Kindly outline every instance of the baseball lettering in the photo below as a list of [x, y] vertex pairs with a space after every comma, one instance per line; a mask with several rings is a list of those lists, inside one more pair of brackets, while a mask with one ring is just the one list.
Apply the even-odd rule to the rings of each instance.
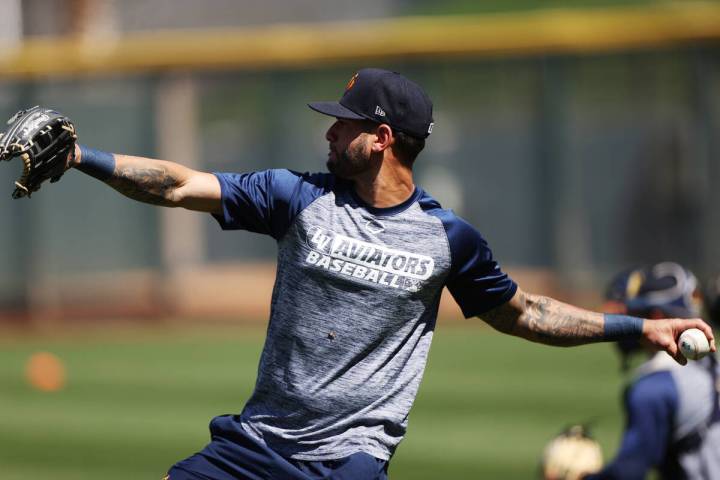
[[355, 239], [317, 227], [311, 227], [307, 233], [307, 244], [311, 249], [306, 258], [306, 263], [343, 275], [361, 279], [389, 287], [413, 291], [418, 290], [422, 280], [428, 280], [434, 269], [434, 259], [425, 255], [402, 251]]

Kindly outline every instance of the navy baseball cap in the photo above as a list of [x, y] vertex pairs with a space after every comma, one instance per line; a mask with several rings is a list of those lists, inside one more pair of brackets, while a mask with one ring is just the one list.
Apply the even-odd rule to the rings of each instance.
[[[658, 310], [668, 317], [685, 318], [700, 317], [703, 305], [701, 293], [697, 279], [691, 271], [675, 262], [662, 262], [637, 271], [630, 278], [627, 298], [625, 300], [628, 310], [631, 314], [644, 314], [653, 310]], [[635, 281], [635, 287], [631, 286]]]
[[[678, 263], [672, 262], [663, 262], [640, 268], [630, 272], [626, 278], [624, 296], [623, 300], [629, 315], [645, 317], [655, 310], [669, 318], [693, 318], [700, 317], [703, 305], [701, 293], [697, 279], [693, 273]], [[622, 354], [628, 354], [641, 349], [637, 339], [624, 339], [617, 342], [617, 346]]]
[[611, 280], [605, 291], [605, 300], [611, 302], [625, 303], [627, 299], [629, 290], [633, 290], [635, 287], [631, 283], [631, 278], [635, 281], [637, 281], [636, 268], [630, 268], [632, 269], [627, 269], [615, 275]]
[[426, 138], [433, 131], [432, 101], [420, 86], [396, 72], [373, 68], [366, 68], [355, 73], [348, 83], [339, 102], [316, 102], [308, 104], [310, 108], [320, 113], [338, 118], [359, 120], [363, 119], [390, 125], [393, 129], [417, 138]]

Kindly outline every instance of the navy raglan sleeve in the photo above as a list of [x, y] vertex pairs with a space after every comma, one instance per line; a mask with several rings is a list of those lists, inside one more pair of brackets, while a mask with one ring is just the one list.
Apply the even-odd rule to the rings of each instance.
[[629, 388], [625, 395], [626, 425], [620, 449], [613, 461], [597, 474], [584, 477], [588, 480], [629, 479], [644, 479], [651, 469], [662, 464], [671, 437], [674, 417], [678, 404], [678, 396], [677, 389], [670, 373], [666, 371], [654, 373], [642, 378]]
[[463, 312], [464, 316], [468, 318], [479, 315], [510, 300], [517, 291], [517, 286], [507, 274], [503, 272], [498, 264], [494, 259], [491, 251], [486, 241], [475, 228], [449, 211], [436, 212], [442, 222], [447, 234], [452, 263], [450, 273], [446, 285]]
[[316, 199], [329, 191], [333, 184], [333, 176], [326, 174], [304, 174], [282, 169], [274, 169], [247, 173], [214, 173], [220, 183], [222, 195], [222, 214], [214, 216], [224, 230], [241, 229], [269, 235], [278, 240], [285, 234], [296, 215]]

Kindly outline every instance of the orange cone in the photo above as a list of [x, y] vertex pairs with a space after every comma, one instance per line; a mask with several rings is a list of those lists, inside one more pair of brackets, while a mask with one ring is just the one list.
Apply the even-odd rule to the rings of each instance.
[[54, 354], [47, 352], [37, 352], [30, 357], [26, 365], [25, 372], [26, 379], [31, 386], [41, 391], [48, 392], [54, 392], [63, 388], [66, 381], [66, 377], [65, 368], [62, 361]]

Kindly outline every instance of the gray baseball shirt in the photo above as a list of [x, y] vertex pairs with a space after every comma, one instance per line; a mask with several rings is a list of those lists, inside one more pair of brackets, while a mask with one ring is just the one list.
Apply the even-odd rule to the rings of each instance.
[[351, 184], [328, 174], [300, 174], [283, 169], [243, 174], [217, 174], [222, 190], [223, 214], [216, 217], [223, 229], [242, 229], [271, 235], [278, 243], [277, 275], [272, 297], [270, 321], [254, 392], [238, 419], [244, 429], [282, 455], [298, 460], [331, 460], [362, 451], [381, 459], [389, 459], [406, 432], [408, 416], [423, 374], [435, 324], [442, 287], [447, 286], [466, 317], [475, 316], [507, 301], [516, 293], [516, 284], [500, 270], [483, 238], [474, 228], [441, 206], [419, 187], [406, 202], [391, 208], [372, 208], [354, 194]]

